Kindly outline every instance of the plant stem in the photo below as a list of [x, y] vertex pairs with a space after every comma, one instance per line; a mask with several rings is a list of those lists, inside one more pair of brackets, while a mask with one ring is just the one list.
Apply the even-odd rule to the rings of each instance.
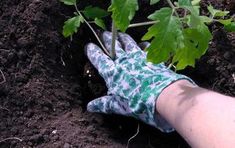
[[117, 30], [115, 26], [115, 24], [113, 21], [112, 26], [112, 43], [111, 56], [112, 59], [115, 60], [116, 56], [115, 48], [117, 35]]
[[167, 0], [167, 2], [173, 10], [177, 17], [179, 17], [179, 15], [176, 10], [176, 8], [172, 2], [170, 1], [172, 0]]
[[151, 21], [147, 22], [144, 22], [132, 24], [129, 25], [128, 28], [131, 28], [143, 26], [155, 24], [159, 22], [160, 21]]
[[86, 24], [90, 29], [93, 33], [101, 46], [104, 52], [109, 56], [110, 56], [110, 54], [103, 44], [102, 42], [93, 28], [89, 23], [83, 16], [79, 10], [77, 6], [77, 4], [74, 5], [77, 12], [83, 19]]

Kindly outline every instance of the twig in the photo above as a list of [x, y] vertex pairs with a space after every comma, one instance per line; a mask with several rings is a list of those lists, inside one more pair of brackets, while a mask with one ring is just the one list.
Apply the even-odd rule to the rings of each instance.
[[177, 17], [179, 17], [179, 15], [176, 10], [176, 8], [172, 2], [170, 1], [172, 0], [167, 0], [167, 2], [173, 10]]
[[140, 127], [139, 123], [137, 129], [137, 130], [135, 134], [130, 138], [129, 138], [126, 148], [129, 148], [129, 145], [132, 139], [133, 140], [139, 133]]
[[10, 52], [10, 50], [4, 49], [0, 49], [0, 51], [9, 52]]
[[10, 112], [10, 110], [4, 107], [0, 106], [0, 110], [5, 110], [9, 112]]
[[0, 82], [0, 84], [2, 84], [6, 82], [6, 79], [4, 74], [0, 68], [0, 72], [2, 76], [3, 80], [4, 81]]
[[129, 28], [140, 27], [142, 26], [151, 25], [158, 23], [160, 21], [150, 21], [148, 22], [144, 22], [131, 24], [127, 27]]
[[0, 143], [2, 143], [9, 140], [17, 140], [21, 142], [24, 141], [22, 139], [15, 137], [9, 137], [11, 138], [7, 138], [0, 141]]
[[90, 29], [93, 33], [101, 46], [103, 50], [107, 55], [111, 56], [107, 49], [105, 47], [102, 42], [93, 28], [89, 23], [83, 16], [79, 10], [77, 6], [77, 4], [74, 5], [77, 12], [83, 19], [86, 24]]
[[171, 63], [171, 64], [168, 65], [167, 69], [171, 69], [173, 67], [174, 68], [174, 72], [176, 72], [176, 66], [175, 65]]
[[117, 35], [117, 30], [115, 26], [115, 24], [113, 21], [112, 26], [112, 43], [111, 56], [111, 57], [114, 61], [116, 57], [115, 47]]

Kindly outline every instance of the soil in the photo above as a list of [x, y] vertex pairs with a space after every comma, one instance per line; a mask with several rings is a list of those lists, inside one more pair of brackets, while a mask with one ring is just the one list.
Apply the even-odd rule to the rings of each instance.
[[[139, 123], [140, 127], [140, 133], [130, 142], [129, 147], [189, 147], [177, 133], [164, 134], [155, 129], [133, 119], [112, 115], [93, 114], [86, 111], [86, 104], [92, 99], [105, 95], [107, 89], [101, 77], [98, 76], [97, 72], [88, 61], [83, 52], [83, 48], [85, 44], [91, 41], [95, 41], [88, 28], [83, 26], [78, 33], [74, 36], [73, 40], [65, 39], [61, 36], [63, 22], [72, 15], [74, 10], [62, 4], [57, 0], [0, 0], [0, 69], [3, 73], [0, 77], [0, 148], [20, 147], [41, 147], [45, 148], [56, 147], [70, 148], [75, 147], [89, 148], [110, 147], [119, 148], [126, 147], [128, 139], [135, 134]], [[191, 77], [201, 86], [231, 96], [235, 96], [235, 37], [234, 33], [227, 33], [222, 27], [217, 24], [210, 25], [214, 37], [205, 56], [198, 61], [195, 68], [189, 68], [181, 72]], [[203, 9], [203, 13], [207, 13], [206, 8], [206, 3], [210, 3], [217, 8], [230, 10], [233, 16], [235, 6], [233, 1], [228, 0], [219, 3], [215, 0], [208, 0], [201, 3]], [[79, 7], [83, 7], [88, 3], [96, 4], [105, 8], [109, 5], [105, 0], [95, 1], [91, 1], [81, 2]], [[152, 9], [146, 5], [146, 1], [142, 1], [141, 6], [144, 11], [134, 19], [138, 21]], [[140, 29], [130, 30], [129, 33], [138, 41], [143, 34], [145, 29]], [[89, 70], [89, 75], [85, 72]]]

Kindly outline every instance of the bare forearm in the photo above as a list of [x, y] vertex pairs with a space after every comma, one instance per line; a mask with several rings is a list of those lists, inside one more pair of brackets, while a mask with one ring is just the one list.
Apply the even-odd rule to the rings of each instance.
[[192, 84], [187, 81], [182, 80], [175, 83], [171, 85], [162, 92], [157, 101], [157, 111], [179, 132], [192, 147], [233, 147], [235, 144], [235, 99], [231, 97], [225, 96], [202, 88], [193, 86]]

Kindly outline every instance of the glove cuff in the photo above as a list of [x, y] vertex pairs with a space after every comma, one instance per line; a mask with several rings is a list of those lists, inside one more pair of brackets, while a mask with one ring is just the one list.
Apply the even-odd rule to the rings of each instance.
[[146, 123], [159, 129], [160, 131], [168, 133], [174, 131], [174, 128], [159, 114], [156, 110], [156, 101], [164, 89], [173, 83], [180, 80], [187, 80], [196, 85], [195, 82], [188, 77], [183, 75], [173, 73], [170, 77], [168, 77], [162, 78], [162, 81], [155, 83], [152, 84], [147, 87], [144, 92], [141, 96], [141, 98], [142, 102], [137, 103], [140, 105], [135, 109], [139, 108], [139, 109], [134, 111], [135, 115]]

